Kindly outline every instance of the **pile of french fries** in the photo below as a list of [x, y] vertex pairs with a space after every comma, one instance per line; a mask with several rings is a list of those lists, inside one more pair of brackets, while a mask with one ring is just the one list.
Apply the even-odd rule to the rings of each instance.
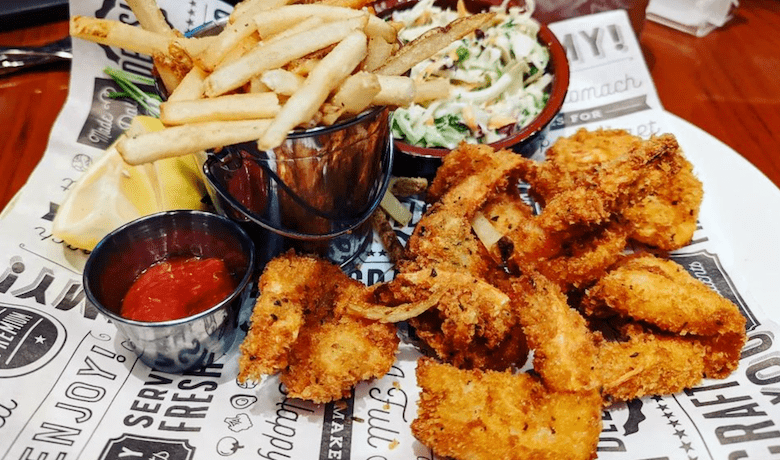
[[290, 130], [332, 124], [360, 113], [373, 106], [401, 107], [417, 102], [445, 97], [449, 91], [449, 82], [416, 83], [404, 74], [414, 65], [489, 22], [494, 13], [466, 15], [441, 28], [435, 29], [402, 47], [398, 44], [395, 25], [376, 16], [369, 4], [371, 0], [325, 0], [318, 3], [292, 4], [290, 0], [245, 0], [237, 5], [223, 28], [216, 36], [185, 37], [167, 24], [155, 0], [127, 0], [141, 27], [135, 27], [116, 21], [79, 16], [71, 18], [70, 33], [75, 37], [152, 56], [158, 73], [170, 96], [160, 106], [160, 118], [166, 129], [125, 138], [117, 146], [125, 162], [134, 165], [255, 140], [262, 151], [282, 146]]

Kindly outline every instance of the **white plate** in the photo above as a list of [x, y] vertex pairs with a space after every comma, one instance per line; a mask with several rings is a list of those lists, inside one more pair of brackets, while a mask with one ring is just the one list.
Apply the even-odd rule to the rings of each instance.
[[726, 264], [727, 269], [731, 268], [734, 272], [729, 274], [740, 281], [739, 286], [744, 287], [768, 317], [777, 321], [780, 317], [780, 237], [780, 190], [763, 173], [732, 149], [701, 129], [668, 112], [669, 123], [685, 154], [694, 165], [695, 171], [704, 184], [704, 201], [702, 205], [702, 224], [707, 232], [715, 232], [732, 254], [718, 254]]

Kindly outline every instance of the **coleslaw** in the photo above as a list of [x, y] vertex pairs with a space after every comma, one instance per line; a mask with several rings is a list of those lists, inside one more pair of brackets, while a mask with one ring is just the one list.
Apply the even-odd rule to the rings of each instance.
[[[393, 136], [415, 146], [455, 148], [462, 140], [473, 143], [492, 143], [530, 123], [541, 111], [549, 98], [549, 87], [553, 77], [545, 71], [549, 60], [549, 50], [536, 39], [540, 26], [531, 16], [533, 5], [528, 3], [523, 7], [508, 7], [506, 2], [490, 9], [498, 13], [492, 25], [453, 43], [430, 59], [421, 62], [412, 68], [411, 77], [417, 81], [445, 78], [451, 82], [450, 97], [394, 110], [392, 124]], [[459, 16], [459, 12], [434, 6], [434, 0], [422, 0], [409, 9], [396, 11], [392, 15], [392, 20], [404, 24], [398, 35], [402, 43], [407, 43], [431, 28], [443, 26]]]

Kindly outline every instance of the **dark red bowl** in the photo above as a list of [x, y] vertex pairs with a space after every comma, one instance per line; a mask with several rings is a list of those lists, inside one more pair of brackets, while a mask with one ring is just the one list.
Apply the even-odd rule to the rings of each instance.
[[[538, 35], [538, 40], [550, 50], [550, 59], [546, 71], [552, 75], [550, 97], [546, 105], [537, 117], [525, 126], [511, 133], [502, 139], [489, 145], [496, 149], [510, 149], [524, 156], [530, 156], [540, 148], [545, 134], [562, 107], [569, 85], [569, 66], [565, 50], [552, 31], [542, 23]], [[398, 176], [412, 176], [433, 177], [443, 158], [451, 150], [444, 148], [434, 148], [420, 147], [409, 144], [400, 139], [394, 139], [396, 151], [393, 173]], [[403, 2], [390, 0], [375, 5], [378, 14], [383, 17], [389, 17], [393, 11], [406, 9], [416, 4], [416, 0]], [[466, 9], [474, 13], [487, 10], [489, 7], [500, 4], [500, 0], [465, 0]], [[440, 0], [435, 2], [437, 6], [455, 9], [457, 0]]]

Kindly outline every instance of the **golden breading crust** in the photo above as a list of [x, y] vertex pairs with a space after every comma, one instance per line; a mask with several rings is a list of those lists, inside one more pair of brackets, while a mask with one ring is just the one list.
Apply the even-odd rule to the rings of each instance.
[[417, 417], [412, 424], [412, 431], [415, 437], [432, 449], [437, 456], [476, 460], [550, 459], [587, 460], [596, 458], [596, 448], [601, 430], [601, 398], [597, 391], [572, 392], [557, 392], [547, 389], [540, 380], [527, 374], [513, 374], [508, 372], [461, 370], [447, 364], [439, 364], [428, 358], [420, 358], [417, 369], [417, 382], [421, 390]]
[[[262, 294], [257, 300], [250, 319], [251, 326], [250, 331], [240, 347], [241, 354], [239, 360], [239, 381], [258, 379], [263, 375], [275, 374], [287, 366], [288, 352], [297, 338], [307, 312], [328, 308], [326, 304], [333, 303], [333, 293], [323, 283], [335, 275], [336, 271], [312, 258], [297, 258], [290, 253], [269, 262], [259, 280], [259, 290]], [[308, 294], [312, 291], [317, 291], [330, 296], [316, 297]], [[312, 303], [322, 301], [325, 305], [321, 308]]]
[[735, 305], [693, 277], [678, 264], [672, 261], [658, 258], [650, 254], [640, 254], [626, 257], [587, 291], [582, 308], [587, 314], [600, 315], [610, 312], [652, 325], [662, 330], [700, 341], [707, 348], [704, 374], [711, 378], [724, 378], [737, 368], [741, 350], [746, 340], [745, 329], [746, 319]]
[[561, 391], [573, 391], [597, 389], [600, 384], [598, 377], [593, 371], [597, 352], [597, 343], [600, 339], [600, 335], [591, 333], [584, 318], [567, 304], [567, 300], [557, 284], [538, 274], [530, 274], [528, 278], [520, 281], [516, 285], [518, 304], [523, 305], [520, 314], [520, 320], [530, 348], [534, 351], [533, 366], [549, 388]]
[[[545, 161], [530, 168], [525, 178], [532, 184], [532, 193], [543, 202], [550, 202], [557, 194], [570, 194], [585, 181], [591, 183], [608, 184], [614, 181], [609, 177], [628, 178], [626, 172], [633, 174], [639, 173], [646, 186], [635, 201], [618, 211], [631, 224], [633, 240], [665, 250], [679, 249], [690, 241], [696, 228], [696, 223], [703, 194], [702, 183], [694, 176], [692, 164], [682, 155], [678, 146], [674, 142], [662, 161], [654, 161], [633, 171], [625, 167], [631, 164], [614, 161], [631, 151], [641, 152], [645, 144], [642, 139], [623, 130], [602, 130], [588, 131], [581, 129], [572, 136], [560, 138], [547, 150]], [[601, 175], [601, 179], [595, 182], [586, 178]], [[670, 139], [666, 136], [651, 141]], [[614, 177], [610, 171], [618, 173]]]
[[620, 401], [626, 401], [644, 396], [676, 393], [700, 383], [704, 374], [706, 347], [699, 341], [694, 338], [665, 334], [650, 333], [637, 324], [627, 326], [625, 333], [628, 339], [614, 342], [604, 342], [599, 346], [596, 371], [603, 383], [602, 393], [606, 405]]
[[[670, 135], [663, 135], [649, 140], [610, 161], [575, 178], [574, 187], [562, 191], [545, 200], [545, 205], [539, 217], [542, 227], [552, 231], [563, 231], [577, 225], [598, 225], [609, 221], [619, 214], [621, 210], [640, 201], [649, 193], [666, 184], [666, 178], [671, 177], [680, 170], [680, 165], [675, 161], [675, 155], [679, 149], [676, 139]], [[650, 173], [658, 170], [660, 174]]]
[[693, 277], [678, 264], [670, 260], [661, 259], [650, 254], [644, 253], [634, 256], [626, 257], [587, 291], [586, 311], [592, 311], [594, 307], [603, 304], [623, 315], [655, 325], [664, 330], [683, 335], [712, 336], [729, 332], [744, 333], [745, 319], [736, 306]]
[[393, 324], [384, 324], [347, 315], [328, 318], [328, 322], [322, 323], [309, 320], [302, 330], [290, 353], [289, 366], [281, 373], [281, 381], [287, 388], [288, 396], [321, 403], [348, 397], [355, 384], [382, 376], [389, 371], [394, 361], [399, 341]]
[[240, 348], [238, 381], [257, 380], [262, 376], [281, 372], [281, 381], [286, 385], [289, 396], [323, 403], [348, 396], [352, 387], [360, 381], [383, 376], [392, 367], [399, 341], [394, 324], [385, 324], [353, 316], [347, 313], [347, 305], [354, 292], [368, 289], [357, 281], [350, 278], [336, 266], [318, 258], [302, 256], [290, 252], [274, 259], [267, 264], [259, 281], [260, 293], [251, 317], [250, 329]]

